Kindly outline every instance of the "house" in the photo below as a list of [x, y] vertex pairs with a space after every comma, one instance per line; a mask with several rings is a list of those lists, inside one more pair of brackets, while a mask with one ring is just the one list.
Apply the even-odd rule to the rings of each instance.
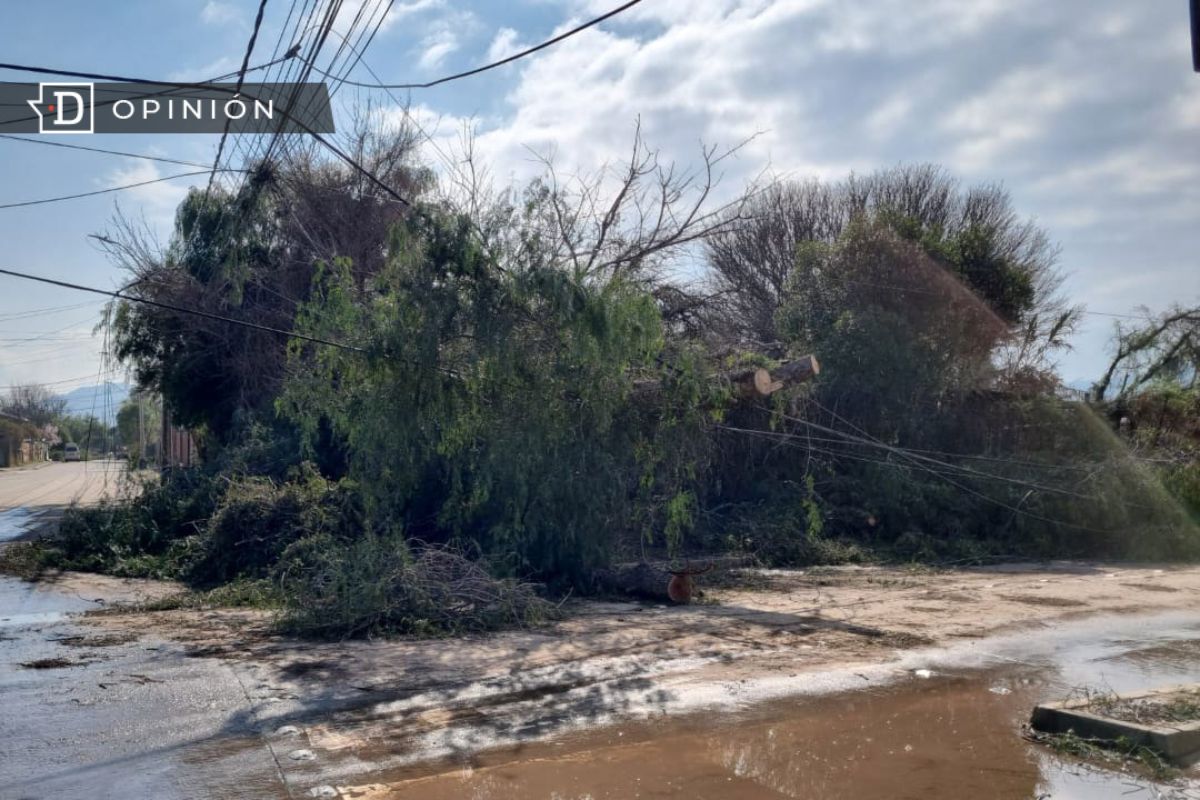
[[31, 423], [21, 418], [0, 411], [0, 468], [23, 466], [28, 463], [46, 460], [47, 454], [46, 444], [39, 439], [37, 430]]

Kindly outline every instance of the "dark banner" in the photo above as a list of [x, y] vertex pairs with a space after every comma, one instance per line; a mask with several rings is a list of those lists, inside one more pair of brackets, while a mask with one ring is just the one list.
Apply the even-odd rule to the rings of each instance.
[[223, 133], [227, 128], [233, 134], [316, 133], [335, 132], [328, 90], [324, 83], [244, 83], [239, 91], [235, 83], [219, 83], [180, 87], [131, 83], [44, 82], [0, 84], [0, 133], [32, 133], [49, 135], [123, 133]]

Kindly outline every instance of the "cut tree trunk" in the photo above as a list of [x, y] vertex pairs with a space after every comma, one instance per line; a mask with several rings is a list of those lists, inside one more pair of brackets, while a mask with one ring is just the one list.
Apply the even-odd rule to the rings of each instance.
[[[691, 569], [681, 569], [668, 562], [642, 562], [618, 564], [596, 571], [593, 578], [598, 590], [661, 602], [687, 603], [703, 580], [702, 576], [714, 569], [728, 569], [746, 566], [751, 559], [741, 556], [724, 556], [704, 560], [702, 567]], [[677, 593], [682, 583], [688, 583], [691, 590], [686, 598], [670, 596], [673, 578]], [[680, 578], [689, 579], [683, 582]]]
[[[820, 365], [815, 355], [807, 355], [797, 359], [785, 362], [772, 369], [761, 367], [746, 367], [726, 372], [721, 376], [733, 385], [739, 398], [748, 400], [765, 398], [784, 388], [802, 383], [820, 373]], [[634, 392], [640, 394], [651, 394], [661, 390], [661, 383], [658, 379], [638, 380], [634, 384]]]

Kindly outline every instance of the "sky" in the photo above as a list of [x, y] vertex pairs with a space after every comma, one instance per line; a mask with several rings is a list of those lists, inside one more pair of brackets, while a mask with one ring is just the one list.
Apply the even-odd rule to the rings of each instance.
[[[476, 130], [476, 151], [499, 181], [528, 179], [539, 171], [538, 157], [551, 154], [563, 171], [589, 171], [627, 156], [636, 125], [665, 161], [694, 168], [704, 147], [744, 145], [725, 167], [716, 201], [734, 197], [756, 176], [833, 179], [903, 163], [939, 163], [965, 183], [1003, 181], [1021, 214], [1034, 218], [1060, 246], [1066, 293], [1091, 311], [1058, 367], [1065, 381], [1082, 386], [1103, 371], [1116, 318], [1105, 316], [1200, 302], [1200, 75], [1191, 72], [1186, 0], [862, 0], [645, 0], [629, 11], [560, 45], [485, 75], [392, 97], [374, 90], [342, 88], [334, 99], [341, 125], [352, 107], [369, 99], [386, 112], [398, 100], [411, 106], [429, 133], [428, 161], [440, 170], [465, 124]], [[171, 80], [202, 80], [239, 67], [258, 0], [125, 0], [121, 3], [3, 3], [0, 42], [3, 61]], [[612, 8], [619, 0], [511, 0], [505, 3], [456, 0], [396, 0], [363, 62], [388, 82], [427, 80], [510, 54]], [[202, 175], [89, 198], [21, 208], [0, 208], [0, 266], [105, 288], [119, 287], [123, 276], [87, 235], [105, 232], [117, 210], [146, 224], [162, 242], [169, 239], [173, 209]], [[0, 276], [0, 388], [37, 380], [64, 391], [97, 381], [102, 338], [94, 333], [103, 299]], [[183, 167], [0, 139], [0, 204], [110, 188], [191, 170]], [[218, 135], [107, 135], [86, 137], [88, 145], [211, 163]], [[291, 0], [268, 0], [252, 64], [269, 60], [289, 10]], [[361, 7], [374, 14], [377, 0], [345, 0], [336, 25], [344, 31]], [[29, 81], [38, 78], [4, 71], [0, 80]], [[373, 80], [361, 63], [351, 78]]]

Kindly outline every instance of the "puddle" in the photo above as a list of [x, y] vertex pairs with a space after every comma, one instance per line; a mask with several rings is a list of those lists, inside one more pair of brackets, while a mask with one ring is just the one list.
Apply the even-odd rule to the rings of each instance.
[[[343, 757], [357, 762], [363, 787], [345, 797], [589, 800], [643, 798], [882, 800], [886, 798], [1009, 798], [1057, 800], [1184, 797], [1140, 779], [1066, 762], [1019, 736], [1033, 706], [1084, 686], [1126, 690], [1194, 680], [1200, 673], [1200, 616], [1178, 614], [1083, 619], [904, 655], [896, 662], [809, 675], [790, 673], [748, 681], [739, 696], [759, 703], [647, 720], [468, 754], [487, 740], [465, 739], [461, 757], [376, 773], [375, 747], [381, 757], [398, 747], [392, 729]], [[48, 622], [95, 606], [86, 599], [0, 576], [0, 666], [0, 694], [10, 714], [0, 714], [0, 796], [93, 797], [97, 785], [112, 790], [103, 796], [183, 798], [192, 786], [205, 786], [204, 797], [284, 797], [276, 778], [286, 769], [297, 797], [326, 784], [329, 753], [302, 739], [278, 743], [277, 753], [258, 735], [244, 685], [222, 664], [113, 641], [101, 661], [56, 669], [21, 669], [15, 665], [38, 658], [81, 659], [77, 645], [102, 646], [68, 622], [43, 630], [33, 620]], [[543, 697], [533, 721], [543, 724], [559, 713], [563, 730], [589, 724], [583, 712]], [[413, 708], [388, 708], [400, 726], [412, 723]], [[818, 696], [820, 689], [854, 688]], [[328, 668], [321, 661], [299, 670]]]
[[4, 511], [0, 511], [0, 542], [13, 540], [25, 534], [35, 519], [33, 511], [24, 507], [19, 507]]
[[1020, 737], [1035, 703], [1061, 697], [1073, 687], [1101, 685], [1122, 690], [1177, 682], [1200, 675], [1200, 627], [1194, 617], [1161, 617], [1151, 627], [1136, 619], [1104, 620], [988, 641], [981, 650], [948, 651], [914, 664], [898, 683], [819, 697], [780, 698], [746, 711], [701, 713], [678, 719], [644, 722], [480, 754], [468, 760], [405, 770], [389, 776], [387, 789], [368, 797], [433, 800], [468, 797], [480, 800], [538, 797], [572, 800], [645, 797], [693, 797], [711, 800], [786, 798], [881, 800], [896, 798], [1036, 798], [1060, 800], [1200, 797], [1200, 784], [1186, 789], [1160, 786], [1141, 778], [1066, 761]]
[[286, 799], [288, 795], [267, 744], [252, 731], [253, 713], [238, 679], [222, 664], [187, 657], [177, 649], [150, 647], [135, 637], [101, 633], [81, 626], [69, 615], [98, 607], [95, 603], [60, 586], [31, 584], [0, 575], [0, 798], [75, 800], [142, 798], [185, 800], [198, 797]]
[[52, 587], [26, 582], [10, 576], [0, 575], [0, 630], [28, 625], [47, 624], [65, 619], [68, 614], [97, 608], [96, 604], [88, 599], [60, 591]]

